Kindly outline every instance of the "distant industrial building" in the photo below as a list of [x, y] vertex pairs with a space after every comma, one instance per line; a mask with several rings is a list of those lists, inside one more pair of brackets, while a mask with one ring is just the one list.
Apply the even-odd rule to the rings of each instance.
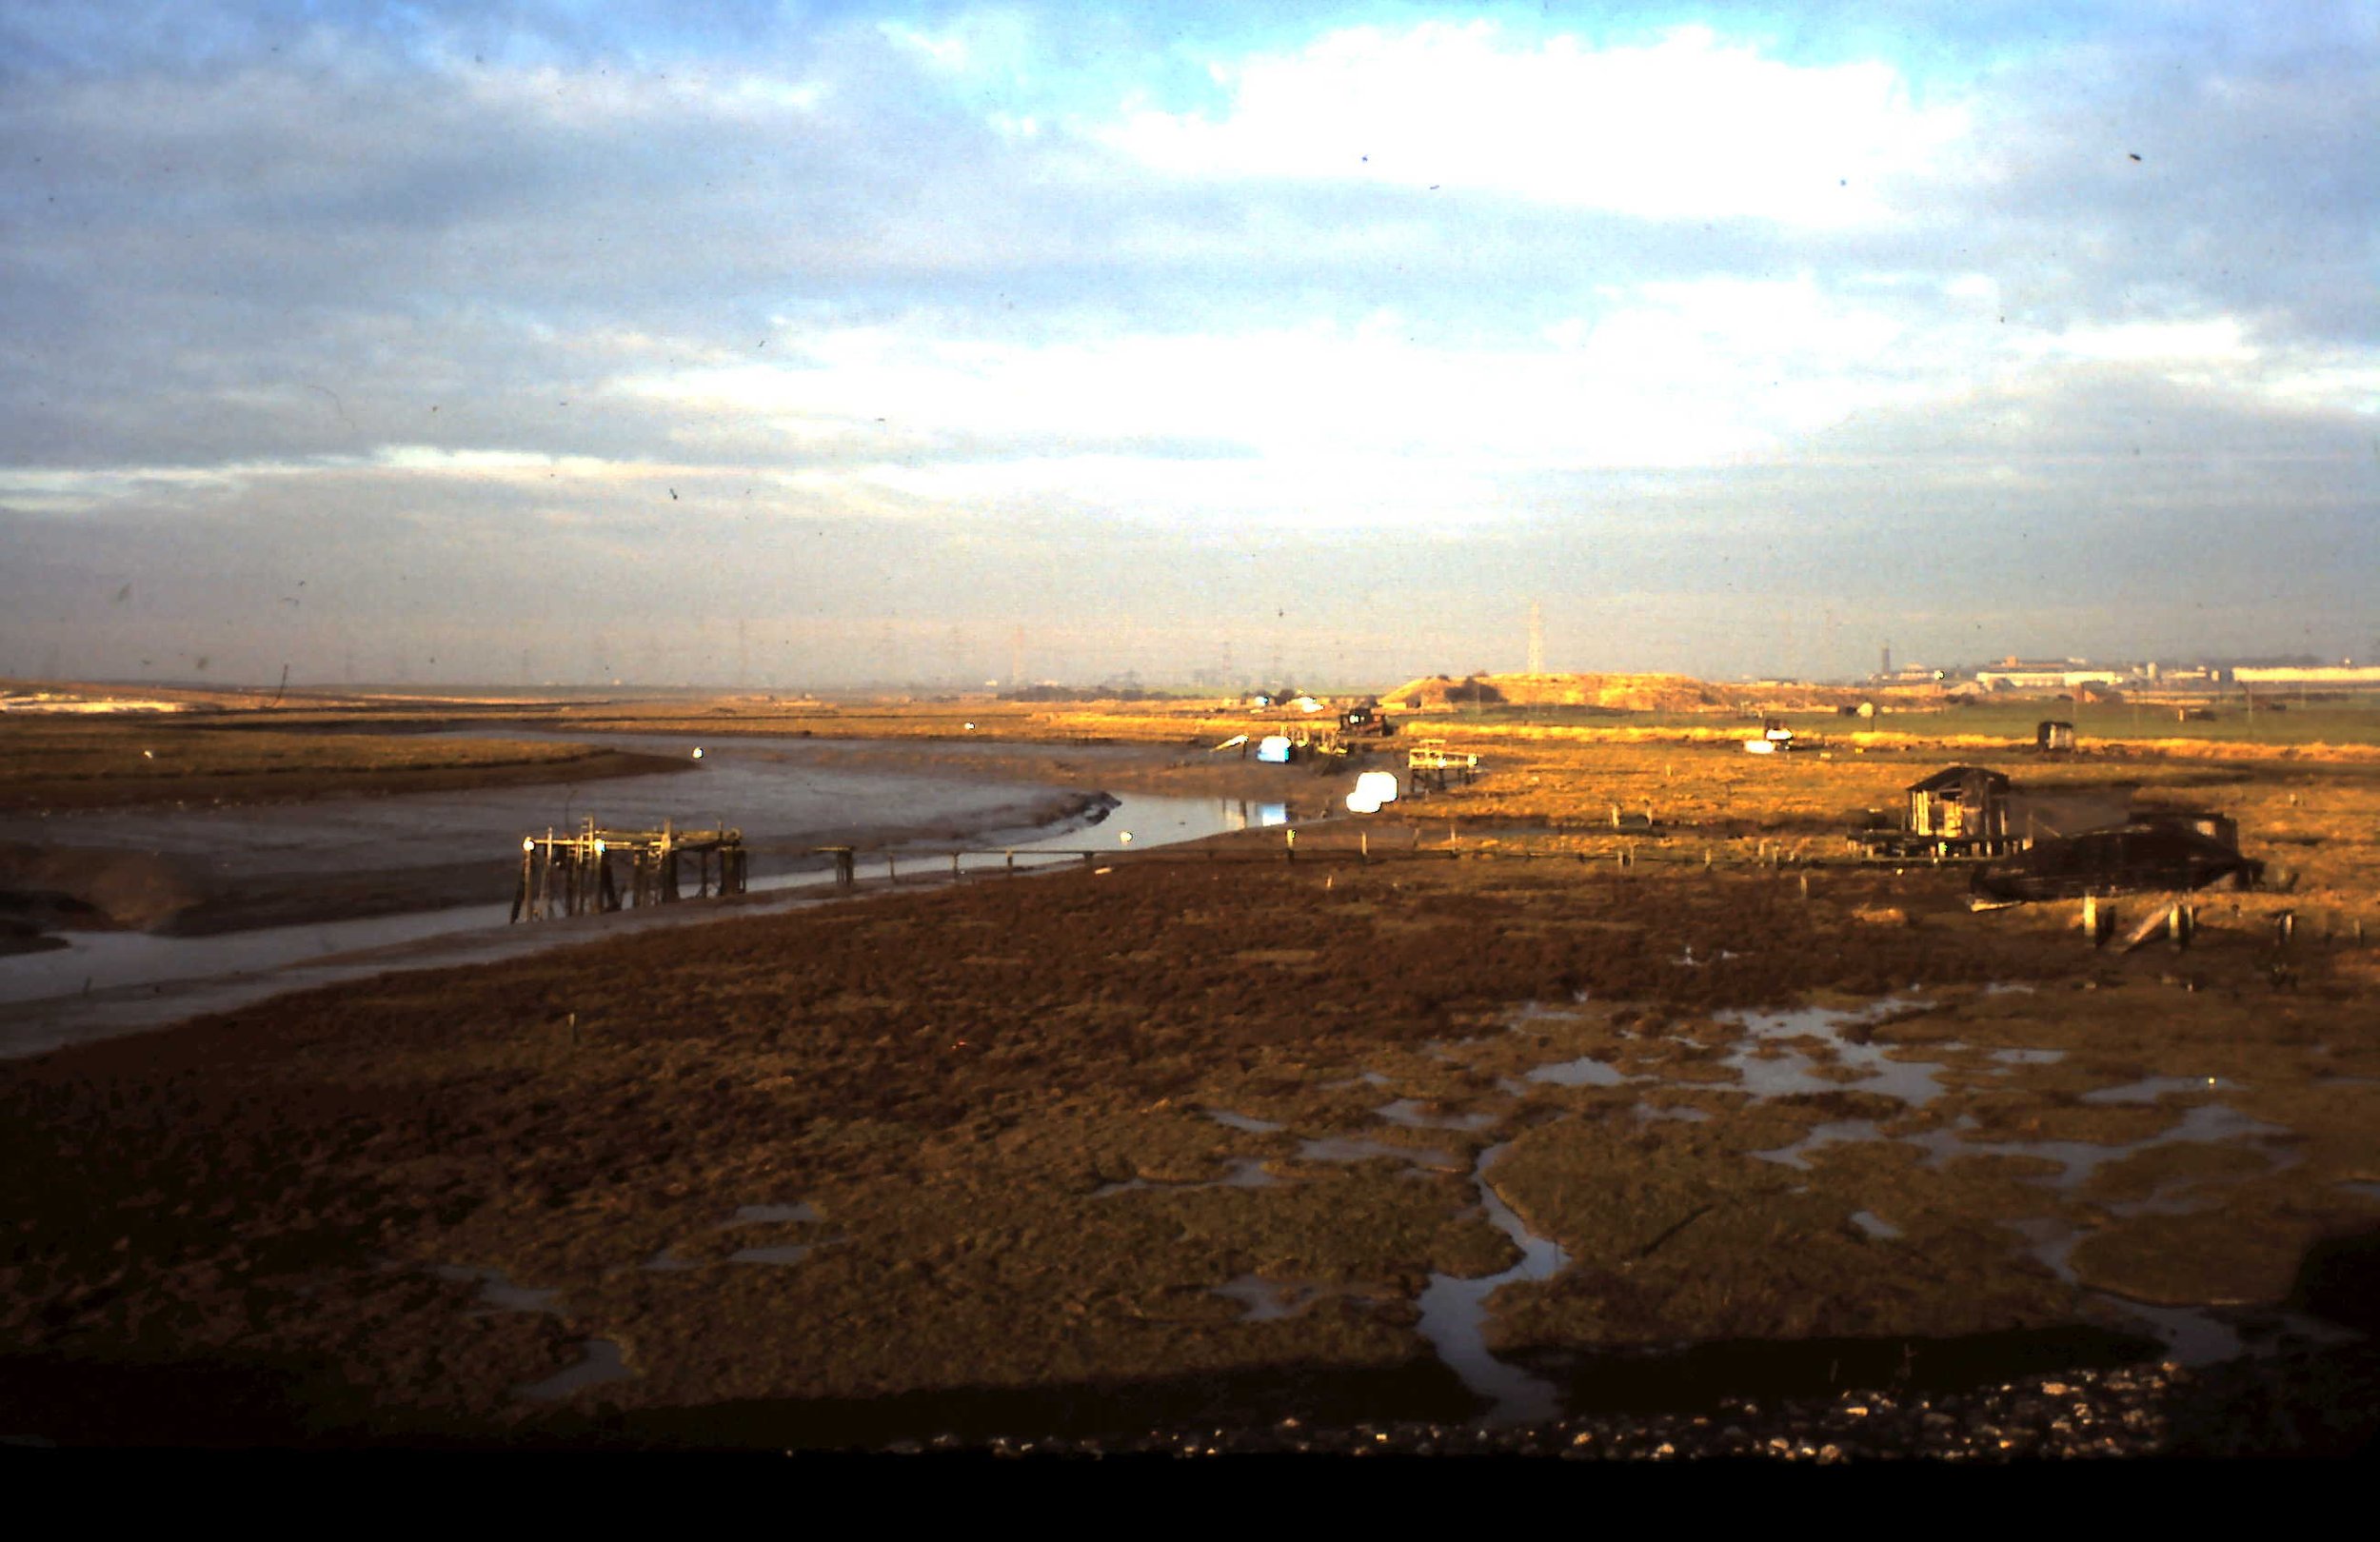
[[2092, 666], [2079, 660], [2030, 661], [2009, 658], [1997, 665], [1974, 671], [1973, 680], [1986, 689], [2031, 690], [2055, 689], [2070, 690], [2084, 684], [2113, 685], [2132, 678], [2132, 670]]
[[2320, 686], [2334, 688], [2380, 688], [2380, 666], [2342, 663], [2337, 665], [2293, 666], [2239, 666], [2231, 671], [2233, 682], [2243, 686], [2258, 685]]

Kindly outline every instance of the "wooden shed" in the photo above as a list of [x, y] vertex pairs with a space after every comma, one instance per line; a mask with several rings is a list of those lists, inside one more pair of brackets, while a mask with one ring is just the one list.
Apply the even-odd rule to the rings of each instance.
[[2074, 726], [2071, 722], [2053, 721], [2043, 721], [2037, 724], [2035, 748], [2042, 753], [2073, 753], [2077, 746]]
[[1978, 843], [1990, 848], [2007, 838], [2007, 804], [2011, 782], [2006, 774], [1976, 766], [1955, 765], [1942, 769], [1908, 787], [1908, 833], [1946, 842]]

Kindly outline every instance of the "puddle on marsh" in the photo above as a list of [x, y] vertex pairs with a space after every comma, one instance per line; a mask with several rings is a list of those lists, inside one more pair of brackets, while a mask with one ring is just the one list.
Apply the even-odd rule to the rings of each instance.
[[513, 1395], [529, 1400], [549, 1401], [565, 1399], [586, 1388], [615, 1380], [631, 1377], [636, 1374], [626, 1366], [622, 1347], [614, 1341], [599, 1338], [583, 1341], [582, 1361], [542, 1381], [517, 1386]]
[[1226, 1110], [1207, 1109], [1205, 1115], [1214, 1121], [1243, 1133], [1258, 1134], [1277, 1133], [1284, 1127], [1279, 1123]]
[[[1737, 1073], [1746, 1090], [1761, 1097], [1857, 1090], [1881, 1094], [1919, 1107], [1943, 1092], [1935, 1076], [1945, 1068], [1943, 1062], [1893, 1058], [1894, 1044], [1860, 1040], [1878, 1018], [1912, 1004], [1899, 998], [1886, 998], [1862, 1012], [1815, 1007], [1770, 1013], [1721, 1013], [1716, 1020], [1739, 1026], [1747, 1037], [1719, 1062]], [[1791, 1043], [1797, 1038], [1821, 1040], [1833, 1054], [1831, 1066]], [[1824, 1073], [1836, 1069], [1856, 1075], [1835, 1076]]]
[[1210, 1188], [1254, 1188], [1271, 1186], [1282, 1181], [1265, 1169], [1263, 1157], [1237, 1157], [1229, 1159], [1224, 1176], [1210, 1180], [1180, 1182], [1134, 1178], [1108, 1182], [1092, 1191], [1090, 1197], [1097, 1199], [1126, 1193], [1147, 1190], [1184, 1192]]
[[2252, 1329], [2210, 1308], [2163, 1305], [2138, 1301], [2084, 1285], [2072, 1265], [2072, 1255], [2087, 1233], [2057, 1216], [2031, 1216], [1998, 1223], [2026, 1239], [2026, 1251], [2063, 1282], [2077, 1289], [2102, 1309], [2128, 1316], [2167, 1346], [2169, 1359], [2192, 1368], [2215, 1364], [2251, 1353], [2278, 1349], [2292, 1340], [2314, 1344], [2344, 1343], [2356, 1335], [2308, 1315], [2286, 1309], [2258, 1311]]
[[1853, 1213], [1849, 1218], [1867, 1236], [1874, 1239], [1888, 1240], [1896, 1238], [1904, 1235], [1901, 1230], [1869, 1211], [1861, 1210]]
[[1504, 1116], [1498, 1113], [1436, 1114], [1428, 1113], [1424, 1105], [1416, 1099], [1398, 1099], [1373, 1111], [1380, 1119], [1408, 1128], [1451, 1130], [1468, 1133], [1477, 1132], [1499, 1122]]
[[1497, 1358], [1485, 1346], [1484, 1324], [1488, 1301], [1496, 1291], [1510, 1282], [1545, 1280], [1559, 1272], [1566, 1260], [1557, 1243], [1532, 1234], [1494, 1190], [1485, 1174], [1507, 1147], [1498, 1144], [1484, 1151], [1471, 1170], [1485, 1216], [1516, 1243], [1523, 1255], [1517, 1263], [1495, 1275], [1472, 1279], [1434, 1273], [1419, 1298], [1419, 1332], [1469, 1389], [1492, 1405], [1478, 1422], [1502, 1425], [1542, 1422], [1557, 1416], [1561, 1399], [1555, 1384]]
[[1240, 1322], [1260, 1322], [1279, 1320], [1303, 1315], [1325, 1292], [1318, 1283], [1299, 1281], [1274, 1281], [1253, 1274], [1244, 1274], [1214, 1288], [1213, 1294], [1240, 1302], [1244, 1310]]
[[[1921, 1004], [1904, 992], [1854, 1011], [1814, 1007], [1783, 1012], [1717, 1013], [1713, 1019], [1741, 1035], [1720, 1061], [1741, 1078], [1738, 1089], [1758, 1097], [1853, 1091], [1880, 1093], [1914, 1109], [1942, 1097], [1946, 1061], [1892, 1058], [1894, 1044], [1874, 1042], [1866, 1030]], [[1811, 1154], [1832, 1144], [1886, 1139], [1918, 1147], [1929, 1169], [1964, 1156], [2028, 1156], [2056, 1165], [2054, 1175], [2029, 1180], [2051, 1192], [2072, 1193], [2111, 1163], [2161, 1145], [2247, 1143], [2279, 1171], [2303, 1160], [2288, 1130], [2213, 1101], [2169, 1108], [2174, 1122], [2153, 1137], [2122, 1143], [1986, 1137], [1976, 1117], [1963, 1114], [1945, 1127], [1887, 1135], [1889, 1117], [1823, 1120], [1789, 1145], [1750, 1155], [1782, 1165], [1809, 1171]], [[2320, 1341], [2336, 1330], [2295, 1314], [2264, 1315], [2257, 1322], [2277, 1327], [2242, 1327], [2205, 1309], [2137, 1304], [2100, 1291], [2086, 1294], [2130, 1317], [2187, 1364], [2211, 1363], [2283, 1342]], [[2171, 1095], [2240, 1090], [2241, 1084], [2217, 1077], [2152, 1077], [2086, 1094], [2082, 1101], [2101, 1105], [2158, 1104]], [[2007, 1224], [2026, 1239], [2026, 1250], [2061, 1279], [2081, 1289], [2070, 1262], [2081, 1236], [2065, 1220], [2040, 1217]], [[2111, 1216], [2189, 1213], [2208, 1203], [2209, 1178], [2161, 1183], [2144, 1197], [2101, 1205]], [[1590, 1086], [1660, 1080], [1660, 1077], [1627, 1077], [1591, 1056], [1529, 1072], [1530, 1081]], [[1497, 1418], [1511, 1418], [1513, 1402], [1535, 1394], [1527, 1377], [1508, 1386], [1509, 1368], [1492, 1363], [1463, 1379], [1497, 1404]], [[2007, 1047], [1984, 1052], [1995, 1074], [2063, 1061], [2066, 1050]], [[1901, 1230], [1869, 1210], [1848, 1217], [1865, 1236], [1882, 1240], [1899, 1237]], [[1633, 1110], [1636, 1119], [1710, 1117], [1699, 1108], [1659, 1108], [1640, 1101]], [[2380, 1199], [2380, 1182], [2355, 1180], [2337, 1185], [2359, 1197]], [[1531, 1005], [1514, 1015], [1514, 1026], [1538, 1018], [1570, 1016]], [[1924, 1052], [1946, 1055], [1966, 1048], [1955, 1040], [1925, 1045]], [[1500, 1084], [1517, 1095], [1526, 1083], [1508, 1077]], [[1984, 994], [2031, 989], [2001, 985]]]
[[1582, 1056], [1569, 1060], [1539, 1066], [1525, 1074], [1527, 1081], [1561, 1086], [1615, 1086], [1637, 1078], [1626, 1076], [1606, 1062], [1593, 1057]]
[[1332, 1137], [1304, 1139], [1296, 1155], [1299, 1160], [1317, 1162], [1352, 1162], [1382, 1157], [1388, 1157], [1424, 1168], [1459, 1171], [1463, 1165], [1458, 1158], [1444, 1152], [1395, 1145], [1358, 1137]]
[[[1854, 1119], [1822, 1122], [1789, 1146], [1751, 1154], [1755, 1157], [1808, 1171], [1808, 1154], [1823, 1146], [1863, 1140], [1890, 1140], [1918, 1146], [1927, 1152], [1924, 1166], [1936, 1168], [1954, 1156], [1973, 1155], [2031, 1156], [2059, 1163], [2060, 1174], [2043, 1181], [2054, 1189], [2071, 1190], [2083, 1185], [2100, 1167], [2151, 1148], [2169, 1144], [2252, 1140], [2265, 1144], [2290, 1136], [2288, 1129], [2254, 1119], [2222, 1105], [2205, 1104], [2187, 1110], [2172, 1128], [2138, 1141], [2117, 1144], [2057, 1140], [1976, 1140], [1969, 1137], [1978, 1125], [1973, 1117], [1964, 1116], [1948, 1128], [1886, 1136], [1876, 1120]], [[2287, 1149], [2268, 1153], [2277, 1169], [2294, 1164], [2299, 1155]]]
[[727, 1261], [765, 1265], [791, 1265], [801, 1263], [816, 1250], [813, 1244], [786, 1244], [743, 1249], [730, 1254]]
[[479, 1301], [492, 1311], [543, 1314], [556, 1311], [552, 1303], [561, 1294], [559, 1290], [525, 1287], [511, 1282], [503, 1271], [466, 1266], [433, 1265], [426, 1271], [436, 1277], [453, 1282], [480, 1284]]
[[2113, 1087], [2100, 1089], [2081, 1095], [2081, 1101], [2097, 1104], [2119, 1103], [2153, 1103], [2168, 1094], [2224, 1090], [2244, 1090], [2242, 1084], [2221, 1077], [2152, 1077]]
[[[564, 1399], [587, 1387], [633, 1375], [617, 1342], [599, 1338], [583, 1341], [581, 1361], [542, 1381], [516, 1386], [512, 1391], [515, 1397], [543, 1401]], [[560, 1290], [529, 1288], [513, 1283], [502, 1270], [442, 1263], [428, 1267], [426, 1272], [438, 1278], [460, 1283], [479, 1282], [484, 1312], [515, 1312], [546, 1315], [555, 1313]], [[405, 1266], [388, 1259], [374, 1259], [375, 1268], [385, 1271]]]
[[721, 1226], [722, 1231], [745, 1225], [774, 1223], [818, 1222], [822, 1218], [808, 1202], [795, 1204], [751, 1205], [738, 1207], [731, 1219]]

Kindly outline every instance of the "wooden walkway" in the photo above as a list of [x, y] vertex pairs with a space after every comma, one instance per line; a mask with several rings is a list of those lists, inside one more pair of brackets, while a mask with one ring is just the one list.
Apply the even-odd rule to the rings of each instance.
[[[689, 857], [697, 864], [697, 898], [745, 892], [748, 863], [739, 829], [678, 830], [667, 820], [658, 832], [601, 828], [590, 816], [577, 833], [557, 835], [554, 830], [523, 838], [520, 874], [509, 919], [515, 922], [673, 902], [683, 899], [684, 866]], [[625, 888], [615, 876], [615, 869], [625, 869]]]

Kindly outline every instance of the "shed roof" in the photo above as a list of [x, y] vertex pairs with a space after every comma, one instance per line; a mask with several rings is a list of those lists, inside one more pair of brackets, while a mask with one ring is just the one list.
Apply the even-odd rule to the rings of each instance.
[[2011, 784], [2009, 775], [1987, 768], [1968, 765], [1954, 765], [1940, 770], [1910, 785], [1906, 790], [1910, 792], [1932, 792], [1965, 783], [1972, 778], [1982, 778], [1988, 789], [1994, 792], [2006, 792]]

